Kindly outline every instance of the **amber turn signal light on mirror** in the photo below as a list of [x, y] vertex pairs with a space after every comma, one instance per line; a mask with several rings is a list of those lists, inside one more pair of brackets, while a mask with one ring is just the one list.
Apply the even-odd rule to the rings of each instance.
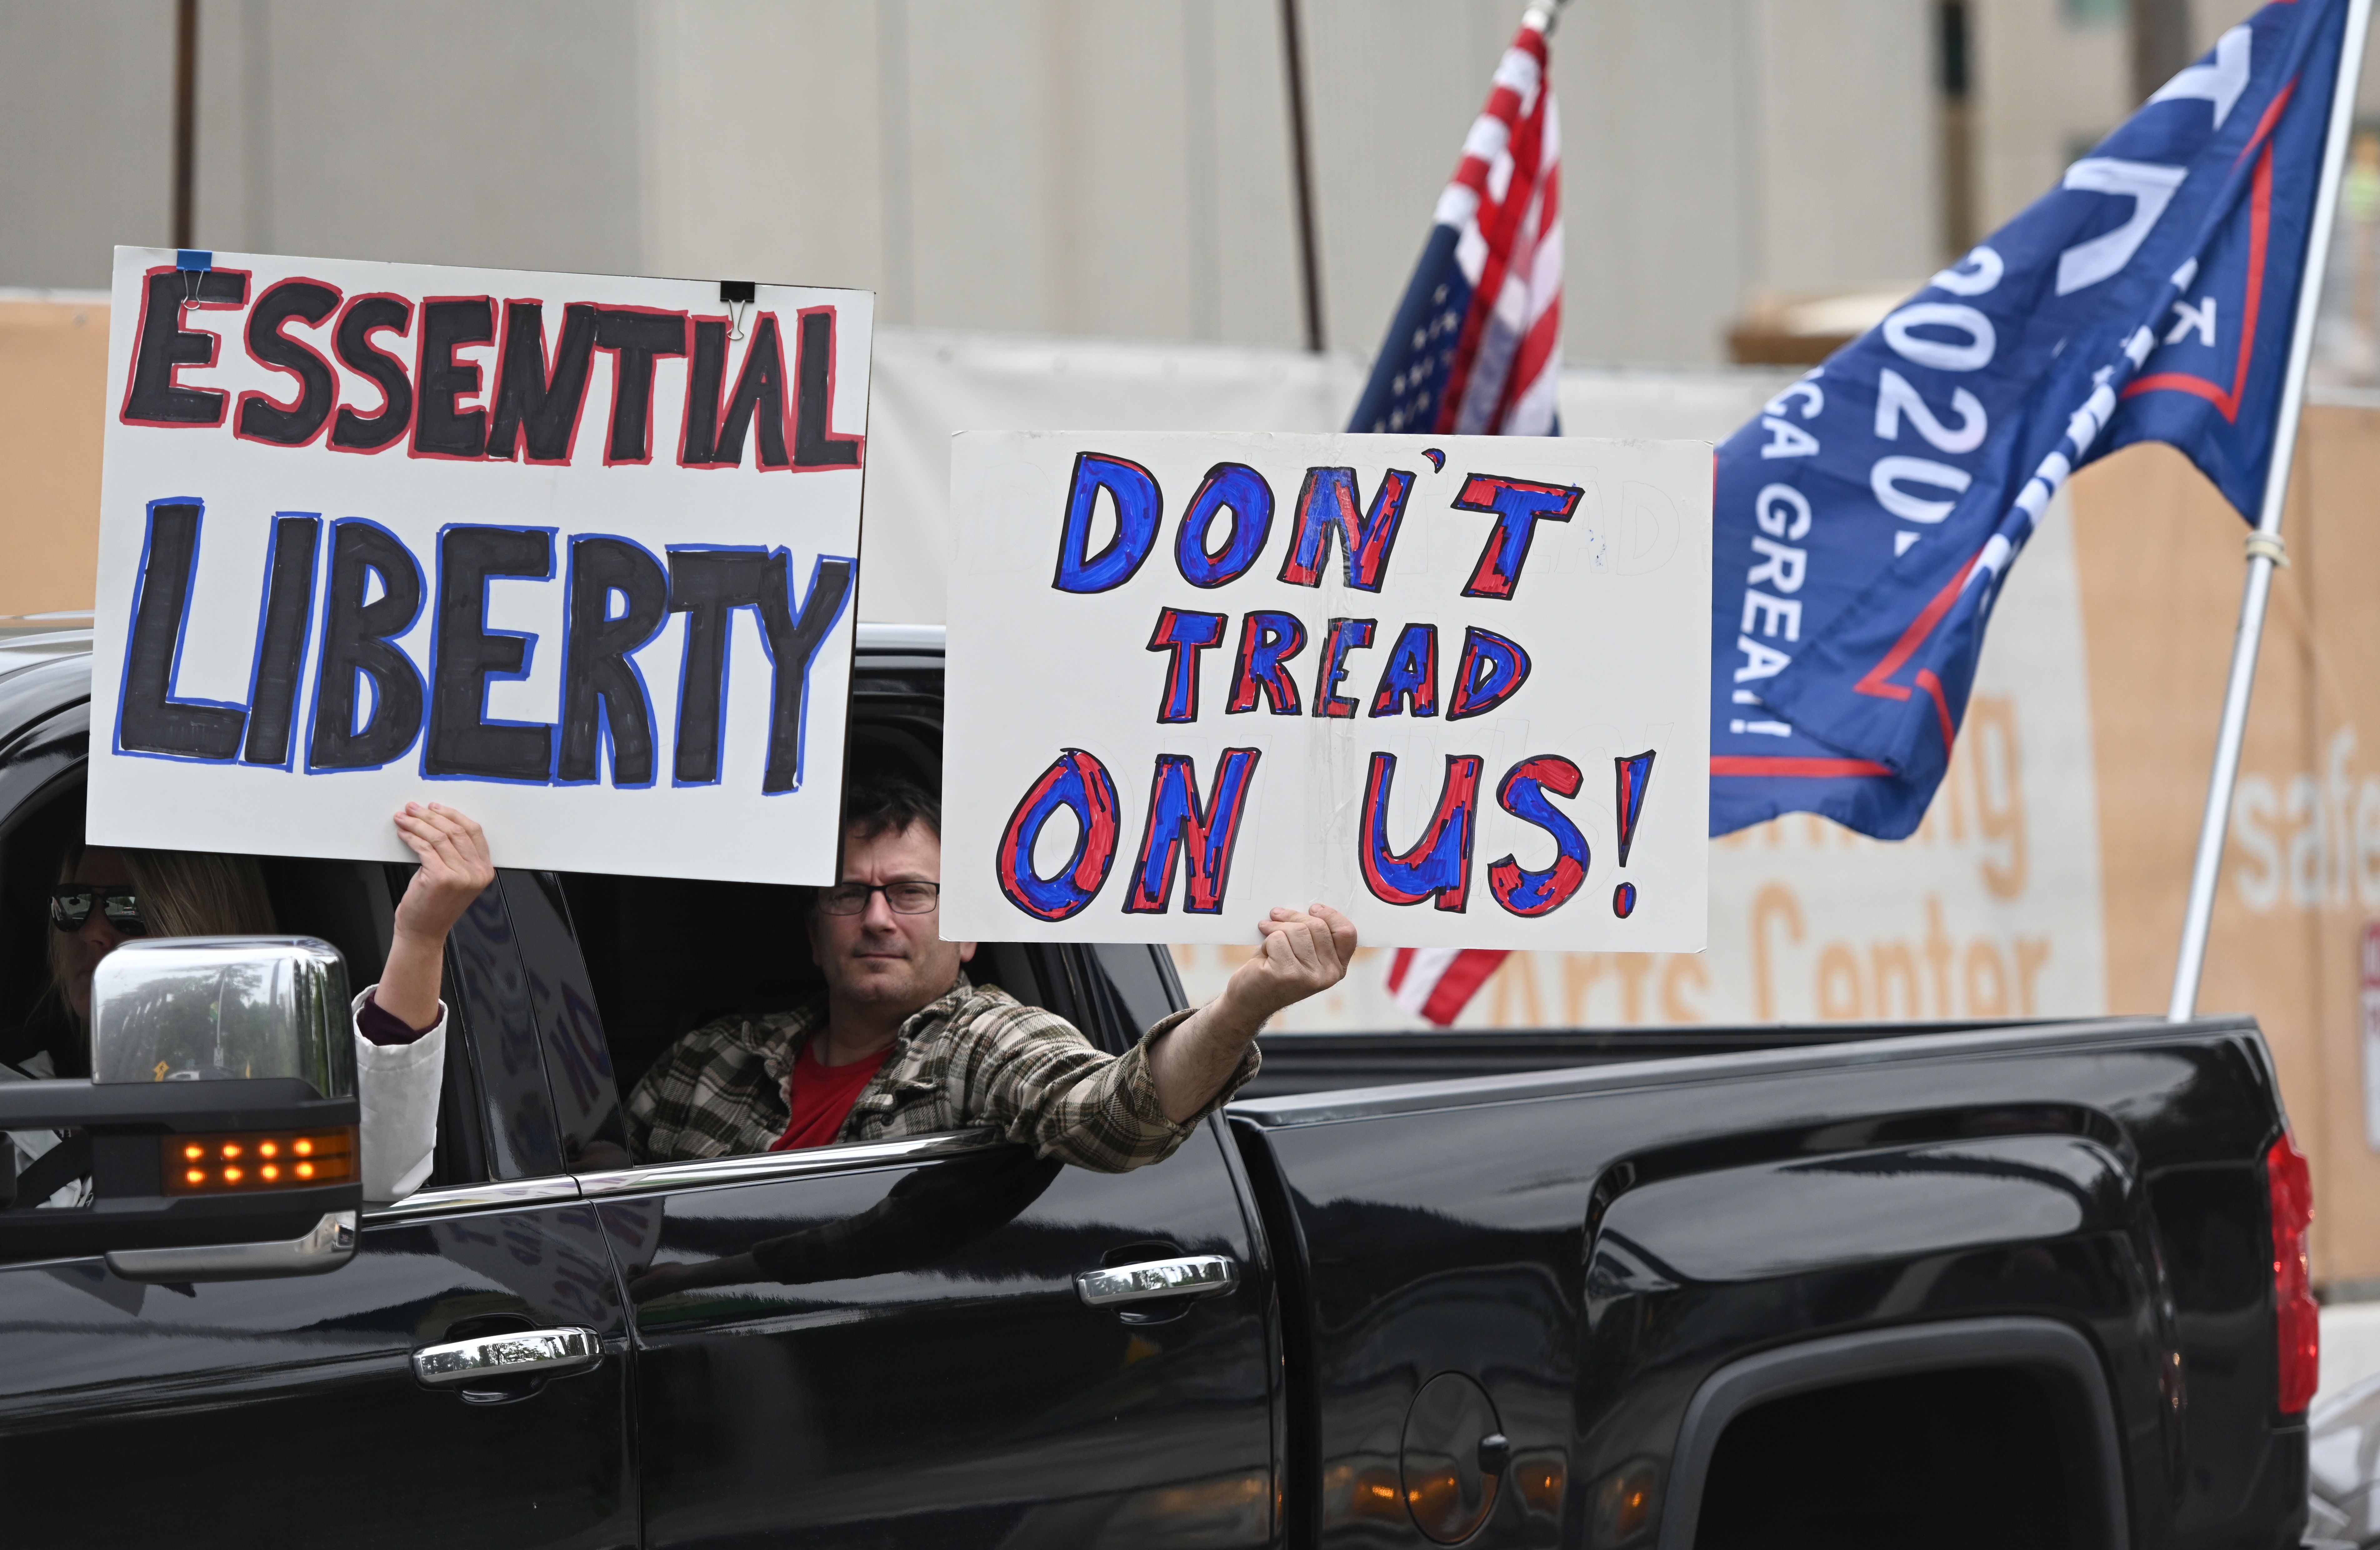
[[358, 1179], [356, 1126], [341, 1126], [297, 1132], [261, 1132], [166, 1136], [160, 1142], [164, 1193], [170, 1196], [259, 1193], [280, 1189], [351, 1183]]

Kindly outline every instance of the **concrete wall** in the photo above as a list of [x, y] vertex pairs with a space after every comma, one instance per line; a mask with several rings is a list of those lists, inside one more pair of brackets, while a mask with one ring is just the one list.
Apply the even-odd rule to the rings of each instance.
[[[218, 248], [807, 281], [877, 289], [886, 321], [955, 328], [1287, 345], [1302, 337], [1284, 79], [1277, 0], [201, 0], [196, 241]], [[1751, 288], [1819, 289], [1921, 277], [1938, 260], [1930, 11], [1907, 0], [1576, 0], [1554, 42], [1554, 80], [1564, 118], [1569, 357], [1707, 363]], [[1303, 0], [1328, 341], [1369, 355], [1400, 293], [1521, 0]], [[168, 240], [173, 8], [170, 0], [0, 1], [0, 286], [101, 286], [111, 244]]]

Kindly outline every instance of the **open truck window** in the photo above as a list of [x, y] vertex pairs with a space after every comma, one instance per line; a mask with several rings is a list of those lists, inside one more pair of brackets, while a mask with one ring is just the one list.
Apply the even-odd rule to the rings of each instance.
[[[565, 1127], [585, 1140], [607, 1132], [619, 1105], [670, 1046], [686, 1034], [723, 1016], [793, 1011], [822, 993], [823, 980], [810, 959], [805, 920], [812, 890], [793, 887], [586, 874], [508, 874], [508, 898], [532, 888], [548, 901], [560, 900], [586, 972], [585, 990], [562, 997], [555, 1087]], [[973, 983], [996, 986], [1026, 1005], [1046, 1007], [1073, 1022], [1100, 1048], [1118, 1054], [1148, 1025], [1173, 1009], [1168, 964], [1144, 945], [1070, 949], [1013, 943], [982, 943], [965, 971]], [[515, 903], [515, 922], [528, 930], [524, 908]]]
[[[0, 1058], [18, 1065], [37, 1053], [48, 1054], [47, 1072], [57, 1077], [89, 1074], [81, 1031], [51, 984], [48, 898], [69, 847], [82, 839], [86, 788], [79, 779], [55, 784], [8, 815], [0, 827]], [[337, 949], [345, 961], [351, 992], [377, 980], [389, 951], [395, 902], [410, 876], [411, 866], [375, 862], [258, 856], [277, 933], [320, 938]], [[433, 1169], [424, 1187], [480, 1181], [489, 1176], [471, 1104], [471, 1074], [460, 1060], [448, 1062]], [[456, 1028], [468, 1021], [457, 1007]]]

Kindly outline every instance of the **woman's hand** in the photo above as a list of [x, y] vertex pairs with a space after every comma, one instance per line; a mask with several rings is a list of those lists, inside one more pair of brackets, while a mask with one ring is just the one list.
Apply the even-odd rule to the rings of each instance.
[[391, 951], [374, 999], [379, 1006], [411, 1028], [426, 1030], [438, 1021], [444, 942], [455, 923], [494, 879], [494, 869], [484, 835], [476, 821], [441, 804], [408, 803], [394, 817], [401, 838], [419, 857], [420, 865], [395, 911]]

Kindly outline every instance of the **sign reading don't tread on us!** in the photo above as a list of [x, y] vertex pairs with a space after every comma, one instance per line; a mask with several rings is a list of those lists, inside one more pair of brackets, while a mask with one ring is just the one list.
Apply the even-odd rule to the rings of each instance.
[[1475, 437], [968, 433], [954, 441], [952, 490], [958, 544], [950, 598], [941, 929], [953, 938], [1248, 942], [1268, 907], [1325, 902], [1348, 912], [1370, 946], [1698, 951], [1705, 941], [1711, 449], [1707, 443]]

